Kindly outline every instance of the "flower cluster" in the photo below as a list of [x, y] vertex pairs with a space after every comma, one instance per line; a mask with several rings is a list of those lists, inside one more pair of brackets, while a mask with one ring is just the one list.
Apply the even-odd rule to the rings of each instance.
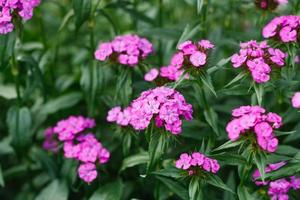
[[295, 108], [300, 108], [300, 92], [297, 92], [293, 95], [292, 100], [292, 106]]
[[[81, 116], [70, 116], [69, 118], [62, 120], [57, 123], [55, 127], [47, 129], [45, 133], [46, 137], [46, 140], [44, 144], [44, 148], [51, 150], [55, 148], [48, 144], [50, 140], [48, 138], [49, 138], [56, 134], [59, 141], [63, 143], [64, 156], [67, 158], [71, 158], [80, 161], [81, 163], [78, 169], [78, 173], [80, 178], [89, 183], [93, 181], [97, 176], [96, 166], [96, 162], [103, 164], [109, 160], [110, 156], [110, 152], [105, 148], [101, 144], [92, 133], [83, 133], [88, 129], [95, 127], [95, 122], [93, 119], [85, 118]], [[55, 150], [57, 147], [57, 143], [56, 143]]]
[[196, 173], [197, 169], [201, 169], [206, 171], [209, 172], [216, 173], [219, 171], [220, 167], [220, 166], [217, 160], [209, 158], [199, 152], [195, 152], [190, 155], [188, 153], [184, 153], [180, 155], [180, 157], [176, 162], [175, 166], [177, 167], [175, 168], [187, 170], [189, 173], [189, 175], [192, 175]]
[[39, 5], [40, 4], [40, 0], [13, 0], [0, 0], [0, 34], [6, 34], [13, 31], [14, 27], [13, 23], [13, 19], [16, 14], [24, 20], [28, 20], [32, 18], [33, 14], [33, 9]]
[[[289, 198], [288, 193], [290, 189], [296, 190], [300, 190], [300, 178], [297, 178], [294, 176], [289, 177], [289, 179], [285, 178], [277, 179], [279, 180], [269, 181], [257, 181], [257, 179], [261, 177], [259, 170], [256, 170], [253, 174], [253, 179], [255, 180], [255, 184], [259, 186], [268, 186], [268, 194], [271, 198], [273, 200], [279, 199], [282, 200], [288, 200]], [[270, 164], [265, 168], [265, 172], [268, 173], [272, 171], [276, 171], [277, 170], [287, 164], [285, 163], [287, 162], [278, 162], [280, 163]]]
[[283, 5], [288, 3], [288, 0], [255, 0], [255, 5], [259, 8], [265, 10], [272, 10], [276, 9], [278, 5]]
[[282, 124], [282, 118], [278, 115], [274, 113], [270, 112], [266, 114], [264, 109], [259, 106], [242, 106], [233, 110], [232, 113], [233, 118], [227, 125], [226, 130], [231, 141], [235, 141], [239, 139], [241, 135], [251, 134], [253, 131], [256, 135], [256, 140], [260, 148], [268, 152], [275, 152], [277, 148], [278, 144], [278, 140], [275, 136], [274, 131], [275, 128], [279, 128]]
[[107, 121], [112, 122], [116, 122], [118, 125], [125, 126], [131, 125], [135, 130], [143, 130], [147, 128], [153, 118], [155, 119], [155, 124], [158, 128], [164, 126], [166, 130], [170, 131], [173, 134], [177, 134], [181, 133], [182, 117], [187, 120], [192, 120], [192, 105], [186, 103], [185, 98], [177, 91], [173, 89], [165, 87], [157, 87], [157, 88], [148, 90], [141, 93], [141, 95], [131, 103], [131, 105], [122, 111], [120, 107], [116, 107], [112, 109], [108, 112]]
[[[186, 41], [180, 44], [177, 48], [178, 52], [173, 55], [170, 62], [168, 66], [164, 66], [160, 68], [159, 76], [166, 79], [173, 81], [177, 81], [182, 75], [184, 72], [184, 68], [193, 67], [200, 68], [204, 66], [206, 64], [207, 60], [207, 51], [213, 48], [215, 46], [208, 40], [201, 40], [196, 43], [195, 43], [191, 41]], [[189, 78], [189, 74], [186, 74], [185, 78]], [[153, 80], [158, 76], [157, 74], [156, 76]]]
[[146, 39], [140, 37], [136, 35], [126, 35], [122, 36], [117, 36], [113, 41], [101, 43], [95, 53], [95, 58], [100, 61], [104, 61], [108, 59], [115, 61], [123, 65], [135, 66], [139, 63], [140, 59], [144, 59], [150, 54], [153, 52], [153, 47], [151, 43]]
[[300, 22], [300, 16], [295, 16], [289, 15], [291, 16], [284, 16], [276, 17], [267, 24], [263, 29], [262, 33], [264, 38], [275, 38], [285, 43], [290, 42], [297, 42], [298, 39], [299, 41]]
[[269, 47], [266, 41], [259, 43], [254, 40], [239, 44], [241, 48], [239, 53], [233, 55], [231, 59], [234, 68], [238, 68], [242, 66], [246, 66], [249, 70], [255, 82], [260, 83], [267, 82], [270, 78], [271, 66], [280, 67], [285, 66], [285, 60], [286, 54], [281, 51], [280, 49], [276, 49]]
[[49, 151], [51, 151], [55, 153], [58, 151], [58, 143], [56, 139], [55, 138], [55, 134], [56, 136], [55, 132], [54, 132], [52, 127], [47, 128], [44, 132], [44, 135], [45, 139], [43, 143], [43, 148]]

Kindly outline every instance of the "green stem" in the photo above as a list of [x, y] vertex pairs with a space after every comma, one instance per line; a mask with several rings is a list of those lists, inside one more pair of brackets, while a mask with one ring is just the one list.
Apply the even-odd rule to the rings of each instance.
[[[158, 20], [158, 27], [161, 28], [163, 27], [163, 0], [158, 0], [159, 7]], [[162, 66], [163, 64], [163, 56], [162, 45], [163, 47], [161, 39], [159, 39], [158, 49], [159, 55], [158, 54], [159, 58], [159, 66]]]

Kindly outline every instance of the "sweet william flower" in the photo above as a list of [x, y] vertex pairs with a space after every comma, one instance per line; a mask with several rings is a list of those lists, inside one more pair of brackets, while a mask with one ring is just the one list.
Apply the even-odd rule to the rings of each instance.
[[297, 92], [293, 95], [292, 100], [292, 106], [295, 108], [300, 108], [300, 92]]
[[145, 74], [144, 79], [145, 81], [149, 81], [150, 82], [154, 80], [158, 77], [159, 73], [158, 69], [152, 68], [153, 69], [149, 69], [151, 70]]
[[78, 169], [78, 173], [79, 177], [85, 181], [85, 182], [90, 183], [97, 177], [98, 173], [97, 173], [95, 164], [91, 163], [83, 163], [85, 164], [81, 164]]
[[220, 167], [220, 166], [217, 160], [207, 157], [201, 153], [199, 152], [193, 152], [190, 156], [188, 153], [184, 153], [180, 155], [180, 157], [175, 163], [176, 168], [186, 170], [190, 176], [198, 174], [197, 173], [198, 168], [207, 172], [217, 173], [219, 171]]
[[234, 109], [232, 112], [233, 119], [227, 124], [226, 129], [228, 136], [231, 141], [235, 141], [240, 139], [241, 134], [255, 134], [256, 139], [258, 145], [261, 149], [271, 153], [276, 151], [278, 144], [278, 140], [274, 133], [274, 129], [279, 128], [282, 124], [282, 118], [275, 113], [270, 112], [265, 114], [266, 110], [259, 106], [241, 106], [241, 107]]

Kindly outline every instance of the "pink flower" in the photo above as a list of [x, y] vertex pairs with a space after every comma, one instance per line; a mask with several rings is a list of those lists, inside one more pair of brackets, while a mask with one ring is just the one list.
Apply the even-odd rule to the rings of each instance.
[[263, 122], [256, 124], [254, 128], [255, 133], [259, 136], [257, 137], [267, 137], [271, 136], [272, 132], [273, 134], [273, 128], [269, 125], [270, 124], [266, 122]]
[[110, 158], [110, 153], [107, 149], [103, 148], [102, 147], [98, 153], [98, 155], [99, 163], [103, 164], [108, 162]]
[[191, 163], [191, 156], [190, 156], [186, 153], [182, 154], [181, 153], [180, 159], [176, 161], [176, 166], [177, 168], [181, 168], [185, 170], [189, 168], [191, 166], [190, 161]]
[[204, 162], [204, 155], [198, 152], [194, 152], [192, 155], [192, 159], [191, 164], [193, 166], [201, 166]]
[[201, 47], [206, 49], [210, 49], [214, 48], [214, 45], [208, 40], [200, 40], [198, 43]]
[[206, 55], [204, 53], [197, 51], [195, 52], [190, 56], [190, 60], [193, 65], [197, 67], [204, 65], [206, 62]]
[[292, 106], [295, 108], [300, 108], [300, 92], [297, 92], [293, 95], [292, 100]]
[[279, 33], [280, 36], [283, 42], [293, 42], [297, 40], [297, 34], [296, 30], [294, 30], [290, 27], [287, 26], [287, 27], [282, 28], [280, 32]]
[[159, 72], [156, 68], [152, 68], [150, 71], [145, 74], [144, 79], [145, 81], [149, 81], [150, 82], [156, 79], [159, 74]]
[[237, 68], [243, 65], [245, 62], [247, 58], [246, 56], [242, 55], [234, 54], [231, 58], [231, 62], [233, 63], [233, 67]]
[[171, 59], [170, 65], [176, 67], [178, 69], [182, 67], [184, 60], [184, 56], [182, 52], [180, 52], [178, 53], [173, 55], [173, 57]]
[[117, 106], [119, 107], [115, 107], [111, 109], [108, 113], [108, 114], [107, 118], [106, 118], [108, 122], [113, 122], [117, 121], [118, 117], [118, 116], [121, 112], [121, 107]]
[[228, 132], [228, 138], [229, 136], [230, 140], [235, 141], [239, 138], [241, 131], [243, 130], [242, 127], [241, 127], [238, 119], [235, 119], [231, 121], [227, 124], [226, 128], [227, 134]]
[[104, 61], [108, 59], [111, 59], [115, 61], [115, 57], [116, 57], [118, 62], [123, 65], [128, 65], [132, 67], [137, 65], [140, 61], [140, 60], [144, 59], [148, 56], [153, 52], [153, 48], [151, 43], [146, 39], [144, 38], [140, 38], [139, 36], [135, 35], [124, 35], [122, 36], [117, 36], [113, 41], [107, 42], [100, 44], [98, 49], [96, 50], [95, 55], [96, 59], [100, 61]]
[[97, 173], [95, 164], [91, 163], [83, 163], [85, 164], [81, 164], [78, 169], [78, 174], [81, 179], [88, 183], [92, 182], [95, 178], [96, 179], [98, 173]]

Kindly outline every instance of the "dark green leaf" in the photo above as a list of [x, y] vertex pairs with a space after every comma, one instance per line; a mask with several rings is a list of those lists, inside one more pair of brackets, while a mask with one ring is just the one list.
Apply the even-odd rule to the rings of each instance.
[[239, 184], [238, 191], [238, 196], [239, 200], [253, 200], [255, 199], [249, 192], [246, 186], [240, 185]]
[[224, 183], [217, 175], [211, 174], [209, 173], [207, 178], [207, 182], [212, 185], [219, 188], [232, 193], [234, 194], [236, 193]]
[[148, 149], [149, 155], [149, 159], [150, 157], [148, 164], [148, 172], [151, 171], [156, 164], [161, 158], [162, 160], [162, 156], [164, 153], [165, 148], [167, 144], [166, 143], [166, 135], [161, 133], [156, 132], [152, 132], [150, 136], [149, 151]]
[[101, 187], [95, 192], [93, 194], [89, 200], [121, 200], [123, 195], [124, 185], [121, 181], [122, 180], [117, 180], [117, 181], [110, 183], [107, 184], [103, 186], [99, 186]]
[[68, 198], [68, 194], [69, 192], [67, 186], [65, 182], [62, 182], [58, 180], [54, 180], [47, 186], [42, 190], [36, 198], [36, 200], [67, 200]]
[[0, 186], [4, 187], [5, 185], [2, 172], [2, 168], [0, 164]]
[[91, 0], [73, 0], [73, 7], [75, 16], [75, 20], [76, 28], [79, 29], [82, 24], [89, 19], [91, 10], [92, 2]]
[[128, 157], [123, 160], [122, 166], [120, 170], [121, 171], [125, 170], [126, 169], [137, 165], [142, 164], [149, 162], [149, 156], [148, 152], [143, 152], [136, 154]]
[[243, 140], [233, 141], [230, 140], [228, 141], [222, 145], [213, 150], [214, 151], [218, 151], [231, 148], [238, 146], [244, 142]]
[[171, 168], [163, 169], [161, 170], [152, 172], [152, 174], [163, 176], [168, 177], [175, 178], [179, 178], [183, 176], [181, 176], [182, 170], [178, 169], [174, 167]]
[[168, 187], [170, 191], [171, 191], [179, 197], [184, 200], [188, 200], [189, 198], [188, 191], [180, 184], [172, 179], [164, 177], [158, 176], [156, 176], [157, 178], [158, 179]]

